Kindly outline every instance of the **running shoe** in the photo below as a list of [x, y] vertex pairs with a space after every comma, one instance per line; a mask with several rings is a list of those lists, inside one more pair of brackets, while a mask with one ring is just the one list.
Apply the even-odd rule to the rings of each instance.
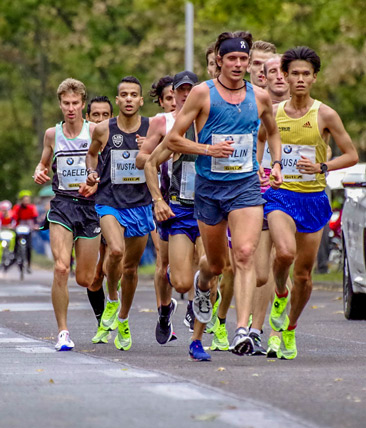
[[74, 343], [70, 338], [69, 332], [66, 330], [62, 330], [58, 335], [58, 340], [54, 348], [58, 351], [69, 351], [73, 349], [74, 347]]
[[243, 355], [245, 354], [250, 355], [253, 351], [253, 340], [249, 335], [249, 333], [247, 329], [243, 327], [240, 327], [236, 329], [233, 341], [229, 347], [229, 351], [230, 351], [237, 355]]
[[217, 297], [216, 301], [213, 306], [212, 313], [212, 317], [211, 321], [207, 323], [205, 332], [211, 334], [215, 332], [215, 331], [219, 326], [220, 325], [218, 317], [218, 309], [221, 302], [221, 294], [219, 290], [217, 290]]
[[117, 349], [125, 351], [129, 350], [131, 348], [132, 342], [128, 320], [127, 318], [124, 322], [120, 322], [118, 319], [118, 332], [115, 338], [114, 343]]
[[195, 295], [193, 301], [193, 311], [196, 319], [202, 323], [207, 324], [211, 320], [212, 316], [212, 305], [210, 301], [210, 290], [206, 291], [200, 290], [198, 286], [199, 278], [199, 271], [197, 271], [194, 278], [194, 285]]
[[296, 358], [297, 354], [296, 342], [295, 333], [295, 329], [291, 330], [284, 330], [282, 333], [282, 338], [279, 351], [277, 353], [277, 358], [286, 359], [290, 360]]
[[251, 355], [266, 355], [266, 351], [263, 347], [261, 343], [261, 336], [254, 332], [250, 332], [249, 335], [253, 342], [253, 349]]
[[104, 329], [102, 326], [99, 326], [95, 335], [92, 339], [92, 343], [96, 344], [99, 343], [108, 343], [108, 341], [111, 337], [111, 335], [109, 331]]
[[213, 351], [227, 351], [229, 348], [228, 334], [225, 323], [221, 323], [223, 324], [219, 324], [218, 328], [215, 330], [214, 335], [210, 349]]
[[107, 300], [106, 306], [103, 312], [100, 323], [100, 326], [106, 330], [110, 331], [116, 329], [118, 325], [118, 313], [119, 309], [120, 301], [116, 302], [111, 302]]
[[175, 312], [177, 307], [177, 302], [173, 297], [171, 300], [169, 312], [167, 315], [162, 315], [159, 307], [159, 317], [157, 322], [155, 334], [157, 342], [162, 345], [165, 344], [171, 340], [173, 333], [173, 327], [171, 319]]
[[185, 317], [183, 322], [185, 326], [186, 326], [189, 328], [189, 332], [193, 333], [194, 326], [195, 316], [193, 312], [192, 305], [189, 307], [187, 304], [187, 309]]
[[269, 319], [269, 322], [273, 330], [278, 331], [282, 331], [286, 330], [289, 324], [289, 320], [286, 309], [288, 301], [290, 300], [290, 292], [288, 288], [288, 295], [285, 297], [279, 298], [276, 293], [274, 299]]
[[211, 356], [207, 353], [205, 351], [200, 340], [196, 340], [191, 342], [189, 349], [189, 354], [190, 358], [194, 361], [211, 361]]
[[281, 339], [277, 336], [270, 336], [268, 340], [267, 353], [267, 358], [277, 358], [277, 352], [279, 351], [281, 343]]

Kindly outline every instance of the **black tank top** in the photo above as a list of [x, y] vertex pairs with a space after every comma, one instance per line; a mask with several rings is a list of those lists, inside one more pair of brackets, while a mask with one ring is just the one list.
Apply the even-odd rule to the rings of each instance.
[[[173, 162], [172, 171], [172, 176], [170, 182], [169, 193], [169, 197], [172, 203], [178, 203], [183, 206], [194, 206], [194, 192], [195, 170], [195, 162], [197, 158], [197, 155], [191, 154], [181, 154], [179, 158]], [[193, 123], [187, 131], [185, 135], [186, 138], [196, 142], [195, 128]]]
[[135, 160], [139, 150], [136, 141], [136, 134], [142, 136], [146, 136], [149, 125], [149, 119], [145, 117], [141, 117], [141, 126], [135, 133], [126, 133], [119, 128], [117, 124], [117, 119], [116, 117], [109, 120], [109, 139], [101, 155], [102, 167], [96, 198], [96, 203], [109, 206], [116, 208], [132, 208], [140, 206], [145, 206], [151, 203], [151, 196], [145, 181], [144, 171], [136, 169]]

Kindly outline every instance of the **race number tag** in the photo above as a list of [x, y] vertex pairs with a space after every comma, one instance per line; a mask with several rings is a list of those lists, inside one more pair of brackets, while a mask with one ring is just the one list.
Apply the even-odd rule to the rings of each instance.
[[271, 169], [271, 156], [268, 144], [268, 142], [266, 141], [264, 149], [262, 161], [261, 165], [262, 167], [267, 169]]
[[300, 173], [296, 167], [298, 162], [301, 158], [301, 156], [305, 156], [313, 163], [315, 163], [316, 157], [316, 146], [300, 145], [288, 145], [282, 145], [282, 162], [283, 168], [282, 173], [284, 182], [314, 181], [316, 178], [316, 174], [304, 174]]
[[140, 184], [146, 182], [144, 171], [136, 168], [136, 164], [135, 160], [140, 150], [111, 150], [111, 180], [112, 184]]
[[181, 183], [180, 190], [180, 198], [188, 200], [194, 200], [195, 174], [196, 176], [195, 167], [195, 162], [183, 162], [182, 165]]
[[86, 169], [85, 160], [85, 156], [61, 156], [57, 158], [57, 172], [59, 184], [58, 189], [66, 191], [77, 190], [81, 184], [86, 182], [87, 173]]
[[253, 160], [252, 156], [253, 150], [253, 134], [212, 134], [212, 146], [223, 141], [235, 141], [232, 145], [234, 151], [229, 158], [216, 158], [212, 157], [211, 164], [211, 171], [218, 173], [240, 173], [253, 171]]

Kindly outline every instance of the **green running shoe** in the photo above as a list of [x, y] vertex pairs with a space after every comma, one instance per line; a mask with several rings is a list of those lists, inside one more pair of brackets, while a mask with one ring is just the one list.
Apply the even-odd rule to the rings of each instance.
[[289, 324], [289, 320], [286, 309], [288, 301], [290, 300], [290, 292], [288, 288], [288, 293], [287, 297], [279, 298], [276, 293], [271, 310], [270, 316], [269, 318], [269, 322], [273, 330], [278, 331], [282, 331], [286, 330]]
[[216, 301], [213, 306], [212, 312], [212, 316], [211, 321], [207, 323], [206, 327], [205, 332], [210, 334], [215, 332], [219, 325], [218, 314], [218, 309], [222, 299], [221, 294], [219, 290], [217, 290], [217, 297]]
[[277, 336], [270, 336], [268, 340], [267, 353], [267, 358], [277, 358], [277, 352], [279, 351], [281, 343], [281, 339]]
[[102, 315], [100, 323], [100, 327], [101, 327], [105, 330], [111, 331], [116, 329], [118, 325], [118, 313], [119, 309], [120, 301], [116, 302], [111, 302], [107, 300], [107, 303]]
[[110, 340], [111, 335], [109, 331], [104, 329], [103, 327], [99, 326], [97, 332], [93, 338], [92, 339], [92, 343], [96, 344], [99, 343], [108, 343], [109, 338]]
[[228, 332], [227, 332], [225, 323], [221, 324], [219, 322], [219, 327], [215, 330], [214, 335], [210, 349], [213, 351], [226, 351], [229, 349]]
[[130, 349], [132, 344], [132, 340], [130, 332], [129, 324], [128, 319], [123, 322], [118, 321], [118, 333], [114, 341], [116, 348], [120, 350], [126, 351]]
[[279, 351], [277, 353], [277, 358], [284, 359], [288, 359], [288, 360], [296, 358], [297, 354], [296, 342], [295, 335], [295, 330], [284, 330], [282, 333], [282, 339]]

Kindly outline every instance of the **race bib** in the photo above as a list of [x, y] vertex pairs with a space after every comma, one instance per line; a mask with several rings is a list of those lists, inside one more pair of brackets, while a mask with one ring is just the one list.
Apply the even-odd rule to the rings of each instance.
[[195, 174], [196, 176], [195, 167], [195, 162], [183, 162], [182, 165], [181, 183], [180, 190], [180, 198], [188, 200], [194, 200]]
[[68, 191], [77, 190], [81, 184], [86, 182], [87, 174], [85, 162], [85, 156], [77, 156], [61, 156], [57, 158], [57, 172], [59, 184], [58, 188], [61, 190]]
[[253, 171], [253, 134], [236, 134], [232, 135], [228, 134], [212, 134], [212, 146], [223, 141], [235, 141], [232, 145], [234, 151], [229, 158], [211, 158], [211, 171], [218, 173], [240, 173]]
[[264, 149], [262, 161], [261, 165], [262, 167], [267, 169], [271, 169], [271, 156], [268, 144], [268, 142], [266, 141]]
[[135, 160], [140, 150], [111, 150], [111, 184], [140, 184], [146, 182], [144, 171], [136, 168], [136, 164]]
[[298, 162], [301, 158], [301, 156], [305, 156], [313, 163], [315, 163], [316, 157], [316, 147], [307, 145], [282, 145], [282, 162], [283, 168], [282, 173], [284, 182], [314, 181], [316, 178], [316, 174], [304, 174], [300, 173], [296, 167]]

